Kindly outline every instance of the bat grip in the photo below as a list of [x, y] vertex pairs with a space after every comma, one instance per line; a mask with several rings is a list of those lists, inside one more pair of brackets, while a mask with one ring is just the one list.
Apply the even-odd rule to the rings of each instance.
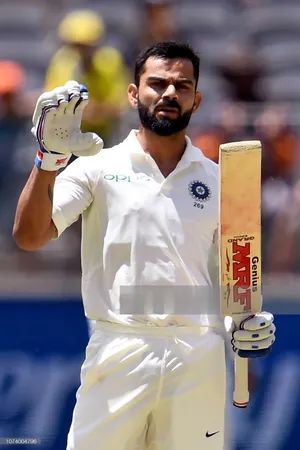
[[234, 383], [233, 402], [234, 406], [240, 408], [244, 408], [248, 406], [249, 400], [248, 377], [248, 358], [242, 358], [236, 354], [234, 360]]
[[[234, 360], [234, 384], [233, 401], [233, 405], [239, 408], [246, 408], [249, 403], [249, 398], [248, 375], [248, 358], [244, 358], [240, 357], [237, 353], [235, 353]], [[236, 329], [240, 328], [242, 322], [250, 316], [248, 312], [247, 314], [234, 314], [233, 318]]]

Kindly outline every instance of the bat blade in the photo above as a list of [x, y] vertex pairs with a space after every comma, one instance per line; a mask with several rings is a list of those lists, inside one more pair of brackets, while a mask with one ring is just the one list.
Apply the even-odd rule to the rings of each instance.
[[[262, 303], [261, 282], [261, 141], [240, 141], [221, 145], [219, 158], [220, 170], [220, 196], [219, 239], [220, 273], [220, 301], [221, 311], [224, 316], [231, 316], [238, 327], [243, 320], [253, 313], [261, 311]], [[233, 403], [239, 407], [246, 407], [249, 401], [248, 382], [248, 359], [235, 356], [235, 386]]]

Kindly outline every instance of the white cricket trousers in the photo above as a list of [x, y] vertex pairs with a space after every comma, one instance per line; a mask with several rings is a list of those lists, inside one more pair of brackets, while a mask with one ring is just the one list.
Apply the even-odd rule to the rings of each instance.
[[224, 450], [225, 368], [224, 343], [222, 337], [207, 327], [156, 327], [144, 326], [134, 327], [103, 322], [98, 322], [91, 337], [86, 350], [86, 357], [81, 370], [81, 384], [77, 392], [74, 412], [68, 439], [67, 450]]

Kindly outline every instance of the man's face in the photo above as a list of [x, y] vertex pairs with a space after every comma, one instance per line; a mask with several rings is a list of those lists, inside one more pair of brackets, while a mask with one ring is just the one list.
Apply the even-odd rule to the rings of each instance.
[[144, 127], [161, 136], [169, 136], [177, 133], [185, 129], [188, 125], [191, 115], [198, 106], [200, 102], [200, 93], [195, 91], [195, 80], [192, 62], [187, 59], [172, 59], [166, 60], [158, 58], [150, 57], [146, 62], [140, 81], [137, 93], [138, 105], [138, 110], [141, 122]]

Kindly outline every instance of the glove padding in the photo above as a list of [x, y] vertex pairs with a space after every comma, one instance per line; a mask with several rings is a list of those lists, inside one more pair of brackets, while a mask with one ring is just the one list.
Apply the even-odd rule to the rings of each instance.
[[[84, 87], [75, 81], [68, 81], [65, 85], [48, 92], [43, 93], [38, 99], [33, 116], [33, 125], [32, 132], [39, 142], [40, 150], [37, 155], [42, 161], [46, 155], [55, 155], [58, 161], [66, 165], [72, 154], [79, 156], [89, 156], [97, 154], [103, 147], [103, 140], [96, 134], [91, 132], [85, 133], [81, 133], [81, 122], [84, 109], [87, 105], [88, 101], [88, 92]], [[47, 170], [57, 170], [57, 167], [46, 169]], [[67, 155], [62, 159], [60, 155]], [[51, 161], [55, 161], [52, 156]]]
[[262, 312], [250, 316], [241, 322], [238, 329], [235, 328], [233, 320], [232, 318], [230, 323], [227, 319], [227, 331], [229, 326], [231, 326], [232, 336], [231, 344], [234, 352], [238, 353], [239, 356], [243, 357], [252, 358], [264, 356], [270, 352], [272, 346], [275, 341], [275, 334], [276, 328], [273, 322], [274, 318], [272, 314], [267, 312]]

